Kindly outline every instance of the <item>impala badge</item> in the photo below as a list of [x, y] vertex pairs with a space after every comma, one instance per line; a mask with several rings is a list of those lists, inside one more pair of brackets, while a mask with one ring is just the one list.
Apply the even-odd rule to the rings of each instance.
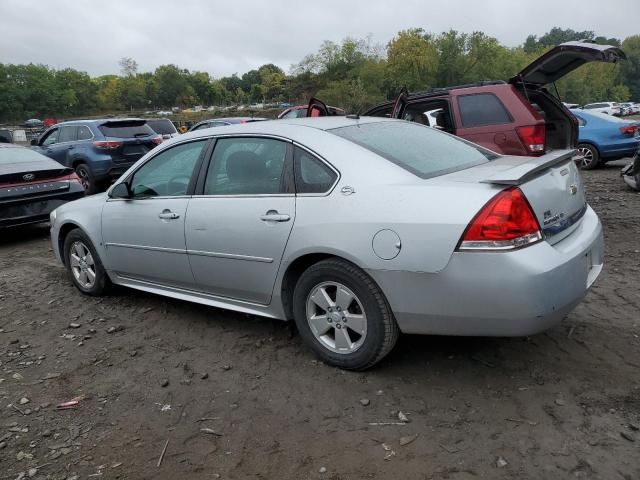
[[31, 173], [29, 173], [22, 176], [23, 180], [27, 181], [31, 181], [35, 179], [35, 175]]
[[569, 191], [571, 195], [575, 195], [578, 191], [578, 187], [576, 184], [573, 184], [569, 185]]

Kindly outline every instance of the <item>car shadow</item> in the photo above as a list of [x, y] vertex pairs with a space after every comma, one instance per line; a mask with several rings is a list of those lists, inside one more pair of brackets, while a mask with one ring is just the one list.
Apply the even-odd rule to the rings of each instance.
[[38, 240], [45, 238], [49, 236], [49, 223], [40, 223], [38, 224], [27, 225], [21, 226], [11, 227], [0, 229], [0, 246], [11, 246], [17, 244], [24, 243], [25, 241]]

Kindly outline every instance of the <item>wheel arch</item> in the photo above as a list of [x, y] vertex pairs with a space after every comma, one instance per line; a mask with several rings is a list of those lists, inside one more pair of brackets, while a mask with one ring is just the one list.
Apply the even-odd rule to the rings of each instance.
[[601, 155], [601, 151], [597, 143], [594, 141], [590, 139], [588, 139], [586, 140], [581, 141], [579, 140], [577, 145], [584, 144], [588, 145], [594, 148], [597, 152], [600, 157]]
[[58, 232], [58, 236], [57, 240], [58, 248], [63, 265], [65, 265], [64, 244], [66, 239], [70, 232], [76, 229], [81, 230], [87, 237], [91, 238], [89, 234], [79, 225], [74, 222], [69, 221], [61, 226]]
[[279, 293], [286, 320], [292, 320], [294, 316], [293, 313], [293, 295], [295, 286], [303, 272], [313, 265], [321, 261], [328, 259], [338, 259], [349, 263], [364, 271], [366, 270], [356, 261], [348, 255], [345, 255], [340, 252], [316, 251], [318, 252], [306, 252], [301, 254], [287, 264], [280, 283]]

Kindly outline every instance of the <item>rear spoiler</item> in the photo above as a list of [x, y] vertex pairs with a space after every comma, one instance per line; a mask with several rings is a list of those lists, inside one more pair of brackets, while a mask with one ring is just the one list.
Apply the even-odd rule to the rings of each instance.
[[481, 183], [485, 183], [514, 186], [523, 184], [541, 172], [555, 165], [563, 163], [569, 160], [575, 160], [577, 155], [576, 150], [571, 149], [569, 150], [557, 150], [536, 158], [530, 158], [521, 164], [502, 172], [493, 175], [481, 181]]

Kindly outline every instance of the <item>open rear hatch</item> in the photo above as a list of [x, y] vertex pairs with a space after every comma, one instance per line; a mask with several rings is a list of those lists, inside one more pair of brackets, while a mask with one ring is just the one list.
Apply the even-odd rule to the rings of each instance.
[[552, 244], [556, 243], [567, 236], [574, 230], [586, 211], [587, 206], [584, 188], [578, 169], [573, 159], [575, 152], [571, 150], [558, 150], [540, 157], [529, 158], [523, 163], [523, 157], [501, 157], [481, 166], [485, 173], [481, 183], [509, 186], [517, 186], [525, 195], [541, 227], [545, 240]]
[[522, 83], [543, 86], [554, 82], [586, 63], [596, 61], [614, 63], [621, 59], [626, 59], [626, 55], [620, 48], [609, 45], [601, 45], [587, 41], [574, 41], [563, 43], [553, 48], [534, 61], [509, 80], [513, 84]]

